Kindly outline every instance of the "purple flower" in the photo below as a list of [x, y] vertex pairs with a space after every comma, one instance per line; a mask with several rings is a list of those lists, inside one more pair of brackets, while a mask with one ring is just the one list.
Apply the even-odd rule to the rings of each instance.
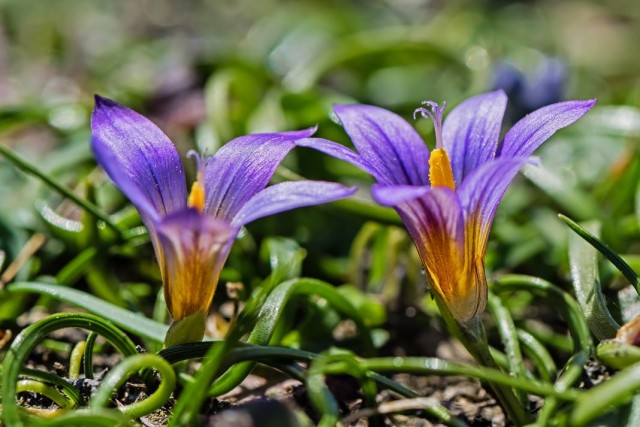
[[327, 140], [309, 139], [299, 141], [298, 145], [311, 147], [352, 163], [373, 175], [377, 182], [372, 189], [373, 198], [379, 203], [396, 209], [415, 243], [434, 294], [441, 308], [447, 309], [457, 321], [466, 323], [485, 309], [487, 294], [484, 260], [488, 235], [498, 204], [511, 181], [536, 148], [560, 129], [578, 120], [595, 104], [596, 100], [563, 102], [544, 107], [523, 118], [508, 131], [499, 145], [499, 136], [507, 99], [501, 90], [468, 99], [451, 111], [442, 125], [443, 108], [432, 102], [427, 102], [415, 112], [432, 119], [435, 127], [436, 147], [431, 153], [412, 126], [396, 114], [374, 106], [360, 105], [335, 106], [334, 110], [356, 147], [356, 153], [339, 144]]
[[286, 182], [266, 187], [279, 164], [299, 139], [310, 137], [316, 129], [293, 132], [248, 135], [237, 138], [226, 144], [212, 157], [202, 159], [193, 153], [198, 164], [197, 179], [187, 193], [184, 170], [177, 150], [165, 134], [145, 117], [113, 101], [96, 96], [96, 106], [92, 116], [92, 145], [97, 161], [119, 188], [137, 208], [150, 236], [160, 266], [168, 309], [175, 322], [199, 312], [206, 313], [212, 301], [222, 267], [241, 227], [256, 219], [295, 208], [323, 203], [346, 197], [355, 191], [335, 183], [307, 181]]
[[564, 99], [564, 92], [567, 85], [567, 66], [561, 59], [545, 57], [540, 61], [534, 74], [524, 74], [512, 64], [506, 61], [500, 62], [493, 71], [492, 88], [504, 90], [510, 101], [506, 114], [507, 122], [512, 123], [537, 109], [549, 104], [560, 101]]

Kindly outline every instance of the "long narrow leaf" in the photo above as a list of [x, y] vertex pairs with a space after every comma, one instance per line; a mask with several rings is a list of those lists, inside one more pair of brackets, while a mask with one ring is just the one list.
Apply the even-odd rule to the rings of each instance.
[[[583, 239], [581, 235], [571, 234], [569, 238], [569, 258], [573, 288], [577, 299], [582, 308], [592, 333], [600, 340], [614, 337], [620, 326], [609, 312], [600, 286], [595, 248]], [[584, 230], [591, 232], [593, 236], [597, 238], [601, 225], [595, 221], [584, 224]]]
[[570, 228], [584, 239], [606, 257], [629, 281], [634, 287], [640, 295], [640, 279], [633, 269], [615, 252], [600, 240], [588, 231], [566, 216], [560, 214], [559, 218], [567, 224]]
[[56, 299], [82, 308], [92, 313], [99, 315], [125, 330], [139, 336], [158, 342], [163, 342], [168, 327], [145, 317], [109, 303], [84, 292], [75, 289], [53, 284], [38, 282], [17, 282], [7, 286], [7, 291], [12, 293], [23, 292], [36, 293], [42, 295], [47, 295]]

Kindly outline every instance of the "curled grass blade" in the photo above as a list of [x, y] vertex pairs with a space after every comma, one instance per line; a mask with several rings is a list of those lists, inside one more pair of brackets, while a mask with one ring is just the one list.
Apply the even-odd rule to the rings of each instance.
[[[306, 278], [288, 280], [280, 284], [271, 292], [265, 300], [257, 316], [258, 320], [247, 340], [249, 344], [268, 345], [286, 305], [292, 296], [297, 295], [317, 296], [326, 299], [332, 307], [355, 322], [359, 331], [366, 351], [371, 352], [373, 348], [369, 331], [364, 321], [359, 315], [355, 307], [332, 286], [319, 280]], [[248, 362], [234, 367], [220, 376], [213, 385], [210, 394], [215, 395], [224, 394], [238, 385], [250, 372], [255, 363]]]
[[59, 329], [76, 327], [96, 332], [103, 336], [108, 341], [112, 343], [117, 350], [125, 356], [136, 354], [137, 350], [133, 342], [121, 331], [105, 320], [95, 315], [83, 313], [64, 313], [50, 316], [35, 323], [26, 328], [15, 338], [8, 351], [3, 362], [2, 393], [2, 400], [3, 404], [2, 419], [7, 426], [20, 427], [24, 425], [16, 400], [17, 389], [16, 384], [21, 371], [30, 353], [39, 342], [50, 333]]
[[121, 412], [132, 418], [138, 418], [148, 414], [159, 408], [167, 402], [175, 388], [176, 384], [176, 376], [174, 371], [169, 362], [157, 355], [148, 353], [146, 354], [137, 354], [129, 356], [113, 368], [103, 380], [90, 403], [90, 408], [98, 408], [106, 406], [111, 401], [111, 396], [119, 387], [123, 385], [130, 376], [139, 371], [151, 368], [157, 370], [162, 379], [158, 388], [145, 399], [128, 405], [117, 407]]

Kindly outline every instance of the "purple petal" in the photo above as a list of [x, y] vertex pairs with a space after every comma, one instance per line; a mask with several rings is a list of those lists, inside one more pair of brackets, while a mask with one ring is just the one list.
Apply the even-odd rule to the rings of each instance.
[[156, 251], [161, 269], [167, 306], [173, 319], [179, 320], [200, 310], [207, 312], [217, 285], [220, 272], [229, 252], [238, 230], [225, 221], [201, 214], [195, 210], [187, 208], [164, 218], [156, 225], [160, 244]]
[[525, 157], [529, 156], [545, 141], [557, 131], [573, 123], [579, 119], [594, 106], [597, 100], [593, 99], [584, 101], [570, 101], [553, 104], [539, 109], [526, 116], [515, 124], [506, 134], [503, 142], [498, 151], [498, 156], [503, 157]]
[[232, 225], [239, 227], [259, 218], [300, 207], [315, 205], [329, 202], [344, 198], [356, 192], [356, 188], [348, 188], [336, 183], [315, 181], [290, 181], [271, 186], [259, 192], [244, 205], [233, 219]]
[[381, 108], [365, 105], [341, 105], [333, 108], [364, 162], [370, 167], [370, 171], [381, 184], [428, 185], [429, 159], [429, 152], [423, 140], [409, 123], [399, 116], [391, 112]]
[[91, 119], [92, 135], [92, 146], [96, 159], [116, 185], [131, 201], [138, 209], [144, 218], [155, 219], [185, 207], [187, 198], [184, 172], [177, 150], [165, 134], [153, 123], [141, 115], [111, 100], [96, 96], [96, 105]]
[[[445, 240], [450, 240], [462, 246], [464, 240], [463, 211], [458, 197], [454, 191], [443, 187], [432, 188], [421, 197], [398, 207], [402, 217], [403, 212], [410, 215], [413, 221], [418, 221], [420, 224], [417, 230], [421, 240], [425, 239], [434, 243], [437, 239], [441, 244]], [[445, 231], [445, 236], [438, 232], [433, 233], [434, 230]], [[429, 251], [434, 248], [425, 248]], [[416, 235], [412, 233], [415, 241]]]
[[356, 153], [348, 148], [338, 143], [328, 140], [320, 138], [307, 138], [296, 141], [296, 145], [303, 147], [308, 147], [349, 163], [375, 176], [376, 171], [360, 156]]
[[471, 173], [458, 190], [460, 200], [465, 212], [467, 226], [475, 245], [484, 250], [491, 224], [498, 206], [503, 196], [511, 182], [520, 169], [529, 160], [524, 158], [514, 159], [503, 159], [499, 158], [485, 164]]
[[218, 217], [230, 220], [255, 194], [265, 188], [280, 163], [284, 158], [295, 146], [297, 140], [310, 137], [315, 131], [315, 127], [304, 131], [248, 135], [237, 138], [224, 145], [214, 156], [207, 159], [205, 167], [204, 182], [206, 198], [205, 211]]
[[443, 125], [443, 144], [449, 155], [452, 165], [455, 182], [459, 185], [471, 171], [494, 157], [497, 149], [502, 121], [507, 102], [507, 98], [503, 91], [499, 90], [470, 98], [461, 103], [449, 113]]
[[380, 204], [386, 206], [394, 207], [403, 203], [408, 202], [419, 197], [423, 196], [430, 191], [430, 187], [424, 186], [416, 186], [394, 185], [389, 186], [378, 184], [374, 184], [371, 188], [372, 195], [375, 201]]

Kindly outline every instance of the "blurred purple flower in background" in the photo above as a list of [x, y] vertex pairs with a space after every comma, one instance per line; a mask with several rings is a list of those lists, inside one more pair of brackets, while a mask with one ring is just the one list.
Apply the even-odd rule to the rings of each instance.
[[506, 120], [510, 123], [514, 123], [526, 115], [544, 106], [564, 100], [567, 81], [567, 68], [564, 62], [556, 58], [545, 58], [539, 63], [535, 72], [530, 75], [524, 73], [509, 61], [502, 61], [494, 68], [491, 86], [492, 90], [502, 89], [507, 95], [509, 102], [506, 113]]

